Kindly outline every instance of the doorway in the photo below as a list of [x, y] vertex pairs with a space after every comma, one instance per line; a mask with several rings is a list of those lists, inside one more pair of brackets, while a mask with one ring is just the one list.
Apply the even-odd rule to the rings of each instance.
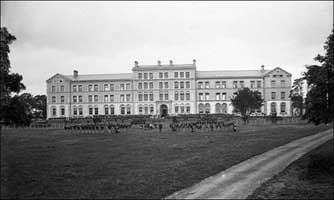
[[167, 105], [163, 104], [160, 106], [160, 113], [161, 117], [166, 117], [168, 114], [168, 109]]

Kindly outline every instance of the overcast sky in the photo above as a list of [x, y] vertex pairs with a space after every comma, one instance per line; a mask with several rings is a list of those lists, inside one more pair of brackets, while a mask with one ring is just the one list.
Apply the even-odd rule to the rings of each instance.
[[323, 46], [333, 27], [333, 2], [287, 2], [283, 1], [265, 2], [174, 2], [67, 2], [63, 1], [55, 2], [1, 2], [1, 25], [7, 27], [11, 34], [15, 35], [17, 39], [10, 47], [11, 72], [18, 72], [23, 75], [23, 81], [27, 88], [25, 92], [29, 92], [34, 95], [46, 93], [46, 80], [57, 73], [66, 74], [71, 74], [74, 69], [78, 70], [79, 74], [106, 73], [130, 73], [136, 59], [141, 64], [156, 64], [158, 59], [167, 64], [171, 58], [175, 63], [191, 63], [194, 57], [197, 61], [197, 70], [236, 70], [259, 69], [262, 64], [267, 70], [279, 66], [293, 74], [293, 79], [298, 78], [305, 69], [305, 64], [314, 64], [313, 58], [319, 53], [324, 54]]

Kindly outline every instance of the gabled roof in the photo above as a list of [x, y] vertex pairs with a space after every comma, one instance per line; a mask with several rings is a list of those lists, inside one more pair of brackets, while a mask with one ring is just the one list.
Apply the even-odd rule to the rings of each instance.
[[138, 65], [137, 67], [133, 67], [132, 70], [135, 71], [153, 70], [166, 70], [183, 69], [196, 69], [196, 66], [193, 64], [178, 64], [174, 65], [175, 64], [171, 65]]
[[234, 78], [255, 77], [263, 77], [266, 73], [270, 71], [271, 70], [262, 70], [264, 71], [258, 70], [221, 70], [219, 71], [197, 71], [196, 73], [196, 77], [197, 79], [206, 78], [227, 78], [229, 77]]
[[66, 77], [73, 81], [81, 81], [98, 80], [129, 80], [133, 79], [133, 74], [131, 73], [119, 73], [117, 74], [85, 74], [81, 75], [79, 74], [77, 78], [73, 78], [75, 77], [72, 75], [66, 75]]
[[274, 69], [267, 72], [266, 75], [267, 75], [273, 72], [278, 69], [282, 71], [291, 76], [291, 73], [290, 73], [279, 67], [278, 67], [274, 68]]
[[48, 79], [47, 78], [47, 82], [49, 82], [54, 78], [57, 76], [59, 76], [65, 79], [66, 80], [72, 80], [65, 75], [58, 73], [54, 75]]

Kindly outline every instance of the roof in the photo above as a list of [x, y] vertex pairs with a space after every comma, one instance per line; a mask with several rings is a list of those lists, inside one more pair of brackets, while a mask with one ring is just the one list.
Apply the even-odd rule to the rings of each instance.
[[225, 78], [232, 77], [230, 78], [255, 77], [262, 77], [268, 72], [272, 70], [263, 70], [265, 71], [257, 70], [221, 70], [219, 71], [197, 71], [196, 74], [196, 78]]
[[184, 69], [196, 69], [196, 66], [193, 64], [178, 64], [174, 65], [175, 64], [171, 65], [138, 65], [137, 67], [133, 67], [132, 70], [135, 71], [153, 70], [167, 70]]
[[98, 80], [129, 80], [133, 79], [133, 74], [131, 73], [120, 73], [116, 74], [82, 74], [84, 75], [79, 74], [77, 78], [74, 78], [73, 75], [66, 75], [64, 76], [74, 81], [81, 81]]

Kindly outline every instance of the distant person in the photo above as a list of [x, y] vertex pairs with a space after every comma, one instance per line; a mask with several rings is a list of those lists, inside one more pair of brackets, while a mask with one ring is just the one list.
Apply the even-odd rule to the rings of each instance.
[[163, 127], [163, 125], [161, 124], [159, 124], [159, 132], [161, 132]]

